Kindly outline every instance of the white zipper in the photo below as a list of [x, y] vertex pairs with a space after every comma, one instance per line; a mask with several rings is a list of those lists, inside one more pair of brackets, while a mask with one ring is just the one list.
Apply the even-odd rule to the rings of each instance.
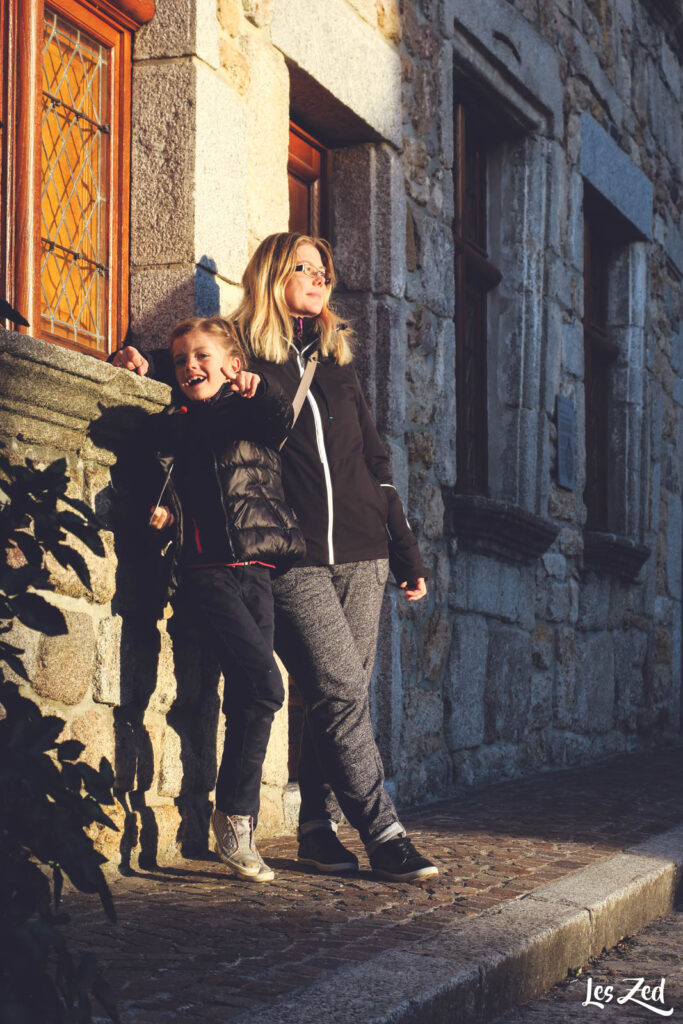
[[[325, 447], [321, 416], [318, 406], [309, 388], [306, 396], [311, 406], [313, 413], [318, 451], [323, 468], [326, 487], [328, 508], [328, 530], [327, 534], [328, 552], [328, 561], [330, 565], [335, 563], [333, 543], [333, 501], [331, 476]], [[304, 349], [301, 354], [297, 353], [298, 364], [301, 378], [303, 376], [304, 368], [302, 357]]]

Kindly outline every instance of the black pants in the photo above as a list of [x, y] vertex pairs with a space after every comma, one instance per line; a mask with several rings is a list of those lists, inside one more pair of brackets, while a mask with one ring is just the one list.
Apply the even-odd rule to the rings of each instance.
[[261, 775], [273, 718], [285, 699], [282, 679], [272, 653], [274, 620], [272, 590], [269, 569], [260, 566], [228, 567], [189, 568], [184, 572], [179, 598], [181, 608], [194, 622], [218, 658], [225, 680], [223, 708], [226, 718], [225, 744], [216, 786], [216, 808], [227, 814], [258, 816]]

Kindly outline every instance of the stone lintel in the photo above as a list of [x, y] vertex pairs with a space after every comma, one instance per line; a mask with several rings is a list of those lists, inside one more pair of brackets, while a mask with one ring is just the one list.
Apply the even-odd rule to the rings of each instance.
[[580, 169], [585, 181], [612, 205], [633, 228], [635, 236], [647, 239], [652, 238], [653, 200], [653, 185], [645, 175], [592, 116], [584, 112], [581, 116], [581, 142]]
[[457, 536], [460, 548], [518, 565], [529, 564], [542, 555], [551, 545], [559, 532], [559, 527], [548, 519], [509, 503], [497, 501], [480, 496], [457, 494], [452, 491], [446, 494], [445, 533]]
[[480, 79], [496, 97], [504, 109], [508, 109], [523, 127], [543, 129], [550, 115], [549, 134], [559, 138], [563, 128], [563, 88], [560, 76], [558, 55], [553, 48], [520, 13], [504, 0], [480, 0], [476, 3], [458, 3], [455, 16], [454, 57], [456, 68], [462, 67], [468, 75]]
[[290, 63], [298, 67], [366, 124], [381, 138], [399, 148], [402, 139], [401, 66], [399, 53], [378, 31], [365, 22], [342, 0], [297, 0], [296, 4], [281, 0], [274, 2], [271, 29], [271, 40]]

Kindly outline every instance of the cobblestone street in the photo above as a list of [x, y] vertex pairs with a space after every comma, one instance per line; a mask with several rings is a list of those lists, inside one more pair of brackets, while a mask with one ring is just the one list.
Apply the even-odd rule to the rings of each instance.
[[111, 927], [95, 900], [69, 893], [64, 903], [73, 916], [70, 931], [74, 947], [95, 952], [116, 995], [124, 1024], [165, 1024], [172, 1021], [226, 1021], [249, 1010], [257, 1022], [258, 1011], [282, 995], [301, 989], [353, 962], [364, 962], [386, 951], [437, 934], [459, 916], [473, 916], [614, 855], [619, 850], [683, 822], [683, 800], [680, 789], [683, 750], [624, 756], [597, 766], [506, 783], [402, 815], [417, 846], [438, 860], [441, 876], [419, 885], [402, 885], [375, 880], [367, 869], [367, 858], [349, 829], [343, 829], [343, 838], [361, 857], [361, 871], [356, 877], [322, 877], [297, 866], [295, 840], [290, 836], [263, 842], [262, 853], [276, 870], [275, 882], [260, 885], [235, 881], [217, 860], [186, 861], [116, 879], [112, 885], [119, 923]]

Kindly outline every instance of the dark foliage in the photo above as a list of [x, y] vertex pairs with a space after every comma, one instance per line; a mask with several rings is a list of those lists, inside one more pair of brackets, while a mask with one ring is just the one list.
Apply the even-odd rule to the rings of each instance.
[[111, 765], [103, 758], [97, 771], [79, 759], [84, 746], [75, 740], [57, 741], [65, 723], [57, 716], [46, 715], [6, 677], [3, 665], [28, 682], [21, 651], [4, 638], [16, 619], [28, 628], [53, 636], [67, 632], [63, 614], [35, 590], [50, 590], [44, 555], [50, 553], [62, 567], [71, 567], [86, 587], [90, 585], [89, 571], [82, 555], [69, 545], [69, 535], [80, 539], [95, 554], [104, 555], [97, 519], [85, 503], [66, 497], [68, 481], [64, 459], [39, 470], [29, 459], [24, 466], [15, 466], [0, 452], [0, 1024], [84, 1024], [91, 1020], [91, 997], [95, 997], [114, 1021], [118, 1019], [111, 995], [90, 952], [76, 960], [70, 952], [59, 926], [69, 919], [60, 909], [63, 881], [66, 876], [79, 891], [98, 894], [108, 918], [115, 920], [113, 903], [101, 866], [105, 858], [97, 852], [85, 829], [93, 823], [116, 828], [100, 805], [113, 805]]

